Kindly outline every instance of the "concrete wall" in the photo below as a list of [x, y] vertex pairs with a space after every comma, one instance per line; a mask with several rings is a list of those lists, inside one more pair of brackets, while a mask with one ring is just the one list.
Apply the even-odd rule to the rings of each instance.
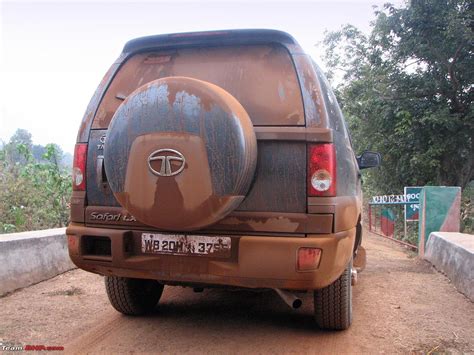
[[48, 279], [75, 267], [70, 260], [67, 247], [67, 239], [65, 233], [65, 228], [53, 229], [0, 235], [0, 295]]
[[474, 235], [451, 232], [432, 232], [429, 237], [425, 251], [425, 258], [429, 261], [439, 270], [445, 273], [459, 291], [467, 296], [470, 300], [474, 302]]

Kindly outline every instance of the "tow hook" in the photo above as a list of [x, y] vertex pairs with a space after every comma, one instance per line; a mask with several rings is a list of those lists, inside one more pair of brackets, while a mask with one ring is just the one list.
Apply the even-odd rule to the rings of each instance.
[[356, 285], [356, 284], [358, 280], [358, 274], [356, 269], [354, 268], [352, 268], [351, 271], [351, 284], [352, 286]]
[[294, 294], [288, 291], [280, 289], [274, 288], [274, 290], [281, 298], [290, 308], [296, 309], [300, 308], [302, 304], [302, 300]]

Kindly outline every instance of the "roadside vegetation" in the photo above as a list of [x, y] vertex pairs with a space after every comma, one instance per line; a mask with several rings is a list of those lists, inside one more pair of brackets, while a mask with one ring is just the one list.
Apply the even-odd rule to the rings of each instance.
[[443, 186], [459, 186], [463, 189], [462, 206], [462, 227], [465, 232], [473, 232], [472, 202], [474, 189], [474, 117], [471, 103], [474, 96], [474, 71], [473, 44], [474, 4], [465, 0], [413, 0], [407, 7], [399, 8], [389, 4], [376, 9], [371, 33], [367, 35], [352, 25], [346, 25], [339, 31], [327, 33], [321, 47], [328, 76], [336, 88], [336, 93], [349, 126], [356, 152], [371, 150], [380, 152], [383, 158], [382, 167], [363, 172], [365, 196], [381, 194], [402, 194], [404, 186], [438, 185]]
[[67, 225], [69, 214], [68, 209], [72, 186], [70, 172], [71, 158], [69, 154], [64, 154], [59, 146], [52, 144], [44, 146], [32, 144], [31, 134], [25, 130], [18, 129], [9, 142], [0, 147], [0, 233], [8, 233], [59, 227]]

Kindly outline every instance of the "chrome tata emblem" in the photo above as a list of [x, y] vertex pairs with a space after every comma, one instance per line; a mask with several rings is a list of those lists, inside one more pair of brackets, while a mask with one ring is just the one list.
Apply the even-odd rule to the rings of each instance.
[[[170, 149], [160, 149], [151, 153], [148, 159], [148, 167], [152, 173], [158, 176], [162, 176], [167, 177], [176, 175], [183, 171], [185, 164], [185, 159], [182, 153], [176, 150]], [[157, 160], [161, 161], [161, 167], [159, 171], [154, 169], [152, 166], [152, 162]], [[175, 162], [173, 164], [170, 162]]]

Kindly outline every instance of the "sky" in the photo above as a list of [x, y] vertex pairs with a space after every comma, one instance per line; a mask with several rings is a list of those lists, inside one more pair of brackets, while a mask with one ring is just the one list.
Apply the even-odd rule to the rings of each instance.
[[[349, 22], [368, 34], [373, 17], [373, 5], [382, 6], [387, 0], [279, 1], [180, 1], [144, 1], [140, 2], [120, 1], [71, 1], [65, 0], [53, 2], [0, 0], [0, 141], [7, 142], [18, 127], [26, 129], [33, 135], [33, 144], [57, 143], [67, 152], [73, 152], [77, 131], [88, 103], [101, 79], [109, 67], [119, 55], [125, 42], [133, 38], [147, 35], [194, 31], [245, 28], [263, 28], [283, 30], [291, 34], [317, 62], [321, 63], [321, 48], [314, 46], [323, 39], [325, 31], [336, 30]], [[391, 2], [401, 6], [403, 0]]]

